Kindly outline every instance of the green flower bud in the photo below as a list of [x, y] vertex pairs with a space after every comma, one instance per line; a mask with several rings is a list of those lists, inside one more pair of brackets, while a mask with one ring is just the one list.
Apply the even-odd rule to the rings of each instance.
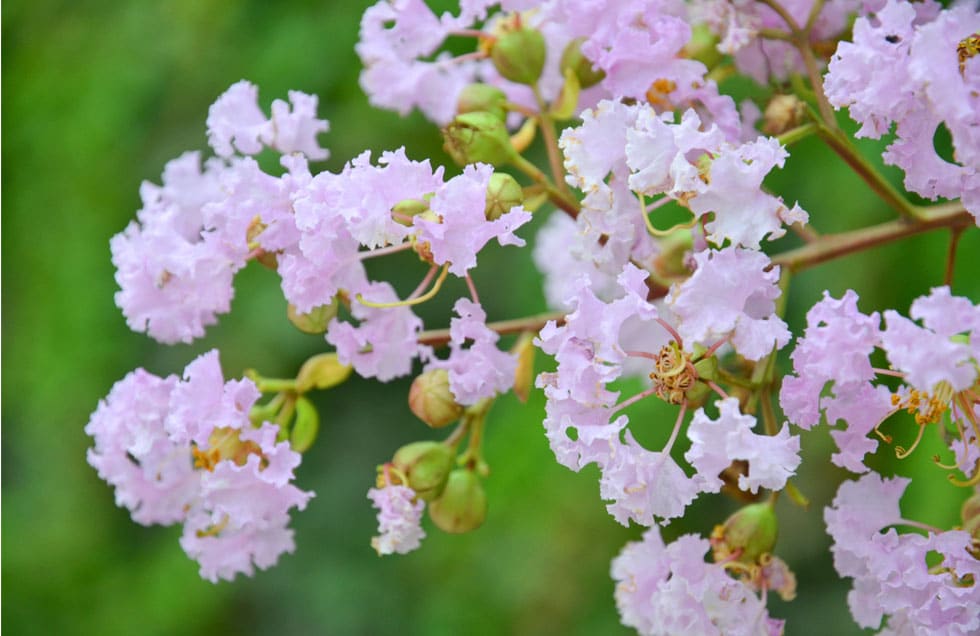
[[300, 330], [306, 333], [319, 335], [325, 332], [329, 323], [338, 314], [338, 304], [335, 302], [315, 307], [307, 313], [299, 313], [294, 305], [290, 304], [287, 305], [287, 316], [290, 322]]
[[497, 219], [514, 207], [522, 204], [524, 200], [523, 189], [517, 181], [509, 174], [501, 172], [496, 172], [491, 176], [487, 191], [485, 214], [487, 220], [492, 221]]
[[303, 453], [311, 447], [317, 436], [319, 425], [319, 416], [316, 408], [309, 399], [301, 396], [297, 399], [295, 407], [295, 417], [290, 434], [290, 446], [295, 452]]
[[584, 89], [593, 86], [605, 78], [605, 72], [600, 69], [595, 69], [591, 61], [582, 54], [581, 45], [588, 38], [580, 37], [569, 42], [563, 52], [560, 63], [560, 68], [563, 74], [568, 70], [572, 70], [579, 82], [580, 88]]
[[490, 113], [499, 119], [504, 120], [507, 114], [504, 104], [507, 100], [506, 94], [498, 88], [487, 84], [475, 83], [467, 86], [462, 90], [457, 102], [457, 114], [482, 111]]
[[535, 29], [521, 27], [515, 30], [500, 35], [493, 44], [491, 51], [491, 59], [496, 69], [504, 78], [517, 83], [528, 85], [534, 85], [540, 77], [544, 66], [547, 49], [545, 39], [541, 32]]
[[332, 352], [313, 356], [305, 361], [296, 377], [296, 392], [304, 393], [315, 388], [322, 390], [330, 388], [346, 381], [352, 371], [352, 367], [340, 362], [336, 353]]
[[395, 454], [392, 461], [393, 466], [403, 474], [407, 480], [407, 485], [415, 491], [420, 498], [426, 501], [430, 501], [440, 496], [447, 483], [447, 479], [452, 468], [454, 456], [453, 450], [440, 442], [426, 441], [422, 441], [409, 444], [400, 448]]
[[408, 399], [410, 408], [415, 415], [429, 426], [433, 428], [442, 428], [457, 420], [463, 413], [463, 407], [457, 403], [449, 387], [448, 372], [444, 369], [435, 369], [425, 372], [416, 377], [411, 386]]
[[746, 506], [728, 518], [723, 525], [715, 527], [711, 537], [711, 543], [715, 562], [723, 561], [738, 553], [737, 560], [744, 563], [756, 563], [762, 555], [771, 553], [776, 543], [778, 527], [777, 519], [772, 505], [766, 502]]
[[429, 515], [437, 527], [448, 533], [465, 533], [479, 528], [485, 520], [487, 512], [487, 498], [479, 479], [472, 471], [458, 468], [451, 473], [441, 497], [431, 502], [428, 508]]
[[503, 121], [491, 113], [482, 111], [459, 114], [443, 131], [444, 149], [458, 165], [482, 162], [497, 166], [510, 162], [516, 158], [516, 152], [512, 146], [509, 134]]
[[428, 211], [428, 202], [415, 199], [406, 199], [396, 204], [392, 209], [394, 220], [399, 223], [406, 226], [411, 226], [413, 217]]

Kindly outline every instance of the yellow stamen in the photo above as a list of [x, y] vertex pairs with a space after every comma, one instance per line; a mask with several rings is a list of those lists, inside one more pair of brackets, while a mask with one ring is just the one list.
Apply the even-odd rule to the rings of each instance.
[[425, 294], [413, 299], [382, 303], [378, 303], [366, 300], [359, 292], [356, 296], [357, 301], [363, 305], [368, 307], [379, 308], [388, 308], [406, 306], [411, 306], [423, 303], [431, 299], [437, 294], [448, 274], [448, 263], [442, 269], [432, 288]]

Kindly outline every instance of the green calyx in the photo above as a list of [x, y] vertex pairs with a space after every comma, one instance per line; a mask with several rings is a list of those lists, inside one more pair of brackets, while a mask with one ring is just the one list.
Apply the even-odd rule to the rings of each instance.
[[442, 443], [431, 441], [419, 441], [401, 447], [395, 454], [391, 464], [407, 478], [407, 485], [423, 500], [430, 501], [440, 496], [443, 492], [453, 465], [454, 451]]
[[426, 424], [433, 428], [442, 428], [457, 420], [463, 414], [464, 408], [456, 402], [449, 386], [448, 372], [444, 369], [435, 369], [425, 372], [416, 377], [411, 386], [408, 399], [410, 408], [414, 414]]
[[523, 187], [509, 174], [501, 172], [496, 172], [491, 176], [487, 191], [485, 214], [488, 221], [496, 220], [516, 206], [522, 205], [524, 200]]
[[535, 29], [521, 27], [515, 30], [500, 35], [493, 44], [490, 54], [492, 62], [500, 75], [509, 80], [520, 84], [531, 85], [535, 84], [541, 76], [544, 66], [547, 49], [543, 34]]
[[487, 512], [487, 498], [479, 478], [472, 471], [464, 469], [456, 469], [450, 475], [441, 496], [430, 503], [428, 509], [429, 515], [437, 527], [448, 533], [465, 533], [479, 528], [484, 522]]
[[511, 143], [509, 134], [503, 121], [490, 112], [482, 111], [459, 114], [450, 124], [443, 129], [444, 148], [457, 164], [462, 165], [480, 162], [498, 166], [514, 161], [518, 156]]
[[747, 505], [728, 518], [722, 526], [717, 526], [712, 534], [711, 542], [716, 561], [724, 561], [735, 555], [736, 560], [745, 563], [756, 563], [763, 554], [771, 554], [776, 542], [778, 531], [778, 522], [772, 505], [768, 502]]

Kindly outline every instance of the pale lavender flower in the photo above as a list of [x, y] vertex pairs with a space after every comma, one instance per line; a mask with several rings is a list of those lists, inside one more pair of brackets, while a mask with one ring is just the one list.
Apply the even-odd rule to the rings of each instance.
[[[466, 298], [461, 298], [455, 303], [454, 310], [458, 316], [450, 321], [450, 356], [445, 360], [434, 360], [426, 367], [447, 369], [450, 389], [458, 404], [474, 405], [478, 400], [506, 392], [513, 385], [517, 364], [515, 355], [499, 350], [496, 345], [500, 336], [486, 326], [486, 313], [480, 305]], [[464, 348], [468, 340], [470, 345]]]
[[[886, 328], [882, 333], [883, 345], [894, 368], [905, 373], [907, 382], [923, 391], [932, 392], [938, 383], [946, 381], [957, 391], [970, 387], [977, 378], [976, 364], [980, 359], [980, 307], [963, 297], [952, 296], [948, 286], [932, 288], [930, 295], [917, 298], [911, 306], [910, 315], [922, 321], [924, 326], [920, 327], [892, 311], [885, 312]], [[968, 335], [968, 342], [956, 342], [950, 338], [961, 334]]]
[[760, 486], [772, 490], [782, 490], [788, 478], [794, 474], [801, 461], [799, 455], [800, 445], [799, 438], [789, 434], [786, 424], [775, 436], [755, 434], [752, 430], [756, 423], [755, 417], [741, 413], [736, 397], [715, 402], [720, 414], [717, 420], [711, 420], [701, 408], [697, 411], [689, 425], [687, 434], [692, 443], [691, 449], [685, 454], [685, 458], [697, 471], [696, 481], [700, 490], [708, 492], [718, 492], [724, 484], [718, 475], [730, 465], [732, 461], [741, 460], [748, 462], [748, 474], [739, 476], [739, 488], [755, 493]]
[[329, 129], [328, 122], [316, 118], [317, 98], [298, 91], [289, 91], [290, 103], [276, 99], [272, 106], [273, 117], [268, 118], [258, 105], [258, 87], [245, 80], [241, 80], [232, 86], [210, 106], [207, 124], [209, 143], [219, 157], [231, 158], [236, 152], [245, 155], [256, 155], [266, 146], [283, 153], [299, 152], [314, 160], [326, 159], [329, 153], [320, 146], [316, 139], [316, 135]]
[[377, 518], [379, 527], [379, 536], [372, 538], [371, 544], [380, 556], [394, 553], [405, 554], [418, 548], [422, 539], [426, 536], [421, 526], [421, 516], [424, 509], [424, 501], [416, 497], [416, 493], [410, 487], [389, 484], [384, 487], [370, 489], [367, 496], [378, 510]]
[[418, 243], [427, 245], [435, 264], [448, 266], [450, 272], [461, 277], [465, 276], [468, 270], [476, 266], [478, 253], [492, 238], [502, 245], [524, 246], [525, 242], [512, 233], [530, 220], [531, 214], [518, 205], [495, 220], [489, 221], [485, 216], [487, 187], [494, 169], [486, 164], [470, 164], [465, 167], [462, 174], [451, 179], [438, 190], [429, 202], [429, 207], [438, 219], [427, 219], [418, 214], [414, 219], [414, 226], [417, 230], [416, 239]]
[[292, 90], [288, 92], [289, 103], [279, 99], [273, 101], [271, 108], [271, 132], [268, 143], [272, 147], [282, 153], [301, 153], [311, 160], [318, 161], [327, 159], [330, 153], [320, 146], [317, 140], [317, 134], [329, 131], [329, 122], [317, 118], [318, 97], [298, 91]]
[[231, 261], [205, 226], [203, 209], [210, 203], [221, 201], [225, 196], [220, 184], [227, 169], [221, 162], [209, 161], [201, 172], [199, 153], [186, 153], [165, 166], [162, 186], [146, 183], [140, 188], [144, 206], [137, 213], [139, 222], [134, 221], [122, 232], [113, 237], [110, 242], [116, 280], [120, 287], [115, 299], [132, 330], [143, 332], [164, 343], [189, 342], [203, 335], [205, 326], [214, 324], [217, 314], [228, 312], [234, 292], [232, 282], [235, 271], [241, 266]]
[[[222, 579], [232, 580], [238, 573], [253, 574], [253, 566], [264, 569], [274, 565], [282, 553], [294, 551], [293, 532], [289, 527], [289, 509], [303, 510], [313, 494], [299, 489], [291, 483], [294, 469], [301, 463], [300, 455], [291, 449], [287, 441], [276, 443], [279, 426], [266, 423], [259, 429], [242, 429], [239, 434], [240, 442], [255, 446], [243, 462], [234, 458], [223, 459], [202, 475], [200, 496], [188, 513], [180, 543], [185, 551], [201, 564], [200, 575], [213, 582]], [[200, 450], [207, 453], [209, 445], [203, 445]]]
[[[374, 377], [383, 382], [408, 374], [414, 359], [420, 352], [417, 336], [422, 327], [422, 322], [408, 306], [378, 308], [365, 305], [355, 299], [351, 300], [351, 313], [359, 322], [358, 327], [334, 318], [329, 325], [326, 338], [329, 343], [335, 346], [340, 362], [352, 365], [358, 374], [366, 378]], [[362, 295], [367, 300], [378, 304], [397, 301], [395, 290], [387, 282], [374, 282], [353, 291]]]
[[722, 148], [711, 161], [709, 184], [690, 201], [691, 210], [698, 216], [713, 212], [714, 219], [705, 225], [708, 240], [717, 245], [722, 245], [727, 240], [736, 245], [758, 249], [761, 240], [779, 238], [785, 234], [784, 224], [799, 222], [805, 224], [808, 220], [806, 213], [796, 208], [789, 210], [781, 199], [762, 191], [762, 180], [775, 167], [782, 167], [788, 153], [775, 138], [760, 138], [736, 147]]
[[249, 425], [249, 411], [261, 395], [253, 381], [247, 378], [225, 381], [220, 365], [218, 350], [212, 350], [199, 356], [185, 368], [182, 380], [176, 384], [171, 395], [171, 404], [165, 423], [166, 432], [174, 442], [186, 444], [193, 443], [199, 447], [206, 447], [213, 430], [221, 428], [246, 429]]
[[678, 318], [677, 330], [689, 346], [697, 343], [709, 347], [719, 340], [730, 336], [735, 350], [747, 359], [757, 360], [788, 343], [790, 334], [786, 325], [775, 313], [775, 300], [782, 293], [778, 287], [779, 267], [770, 267], [769, 257], [760, 252], [733, 247], [718, 251], [708, 250], [693, 255], [698, 267], [686, 282], [672, 288], [668, 304]]
[[258, 105], [258, 87], [244, 79], [234, 84], [213, 103], [209, 109], [207, 124], [209, 143], [217, 155], [228, 158], [237, 152], [247, 155], [254, 155], [261, 151], [263, 146], [261, 139], [268, 136], [269, 121]]
[[687, 634], [703, 636], [776, 636], [782, 633], [783, 621], [770, 618], [763, 603], [748, 586], [730, 577], [721, 565], [704, 562], [704, 555], [709, 549], [709, 541], [693, 535], [684, 535], [665, 547], [658, 528], [651, 528], [644, 533], [642, 541], [628, 543], [611, 564], [611, 573], [616, 585], [615, 598], [622, 622], [645, 636]]
[[199, 474], [192, 469], [191, 450], [186, 444], [176, 443], [168, 437], [164, 428], [172, 391], [177, 382], [176, 376], [160, 378], [141, 369], [137, 369], [115, 384], [107, 397], [100, 402], [84, 431], [94, 439], [94, 447], [88, 450], [88, 461], [97, 470], [100, 477], [114, 487], [116, 504], [129, 509], [133, 520], [144, 525], [159, 524], [168, 525], [183, 519], [186, 508], [196, 496], [199, 485]]
[[[872, 472], [857, 480], [843, 483], [831, 506], [824, 513], [827, 529], [834, 541], [832, 548], [835, 567], [840, 575], [854, 579], [854, 586], [848, 596], [848, 604], [857, 623], [864, 628], [879, 628], [884, 617], [888, 617], [885, 633], [923, 635], [940, 633], [967, 636], [980, 628], [980, 587], [974, 582], [980, 571], [980, 563], [966, 551], [971, 544], [971, 535], [962, 531], [950, 531], [922, 536], [918, 534], [898, 534], [891, 526], [903, 524], [898, 502], [910, 480], [902, 478], [883, 480]], [[932, 552], [942, 557], [942, 569], [930, 569], [926, 558]]]
[[628, 526], [631, 520], [641, 525], [652, 526], [660, 519], [668, 519], [682, 516], [687, 506], [695, 499], [699, 492], [698, 483], [686, 474], [668, 453], [650, 451], [639, 445], [628, 430], [625, 435], [626, 443], [619, 443], [615, 437], [610, 455], [601, 462], [600, 495], [603, 500], [613, 501], [606, 507], [611, 516], [624, 526]]

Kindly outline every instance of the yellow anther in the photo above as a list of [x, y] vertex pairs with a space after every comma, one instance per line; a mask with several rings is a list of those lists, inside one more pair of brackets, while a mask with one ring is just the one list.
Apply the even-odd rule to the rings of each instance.
[[966, 61], [980, 53], [980, 33], [975, 33], [961, 40], [957, 47], [957, 53], [959, 64], [959, 69], [962, 75], [965, 71]]

